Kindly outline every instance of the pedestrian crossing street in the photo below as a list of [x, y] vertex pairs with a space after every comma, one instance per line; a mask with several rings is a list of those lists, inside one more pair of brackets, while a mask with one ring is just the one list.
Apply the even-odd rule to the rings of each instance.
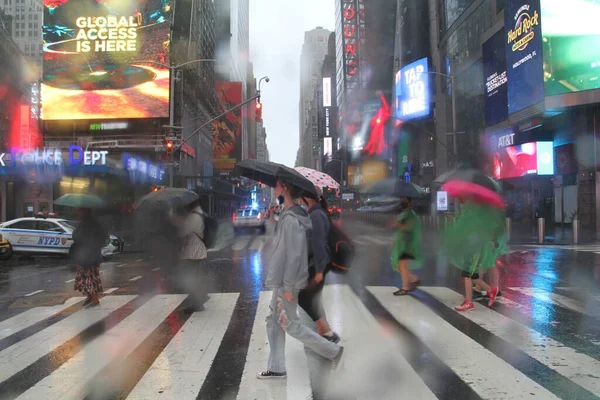
[[[99, 307], [81, 308], [82, 297], [74, 297], [59, 305], [33, 308], [0, 322], [0, 398], [65, 400], [89, 398], [175, 399], [217, 398], [203, 386], [212, 369], [235, 370], [230, 354], [243, 353], [243, 373], [222, 375], [219, 382], [231, 380], [237, 392], [226, 397], [242, 400], [261, 399], [312, 399], [314, 390], [314, 355], [290, 337], [286, 344], [288, 379], [264, 381], [254, 377], [267, 366], [268, 350], [265, 323], [271, 292], [259, 292], [249, 338], [239, 349], [226, 348], [225, 336], [236, 329], [235, 310], [241, 307], [249, 314], [240, 293], [212, 294], [205, 311], [187, 314], [182, 311], [187, 295], [163, 294], [149, 296], [121, 295], [116, 292], [103, 298]], [[342, 368], [332, 373], [329, 388], [338, 399], [397, 399], [400, 393], [409, 399], [467, 398], [496, 399], [584, 399], [600, 397], [600, 331], [594, 337], [572, 340], [556, 331], [540, 329], [522, 318], [511, 318], [503, 307], [519, 301], [502, 297], [494, 310], [478, 304], [475, 311], [459, 314], [452, 309], [462, 301], [462, 295], [446, 287], [422, 287], [412, 296], [394, 297], [394, 287], [368, 287], [361, 297], [347, 284], [325, 286], [323, 300], [331, 327], [340, 334], [345, 351]], [[598, 323], [598, 298], [586, 306], [574, 299], [537, 289], [516, 287], [504, 290], [535, 302], [574, 313], [589, 323]], [[512, 312], [529, 313], [528, 307], [510, 307]]]
[[[267, 235], [263, 235], [259, 236], [239, 236], [219, 239], [214, 247], [208, 250], [210, 252], [229, 251], [227, 250], [239, 251], [248, 250], [260, 252], [265, 246], [271, 237]], [[352, 238], [353, 242], [359, 247], [376, 246], [380, 247], [391, 246], [392, 237], [384, 233], [377, 234], [362, 234]]]

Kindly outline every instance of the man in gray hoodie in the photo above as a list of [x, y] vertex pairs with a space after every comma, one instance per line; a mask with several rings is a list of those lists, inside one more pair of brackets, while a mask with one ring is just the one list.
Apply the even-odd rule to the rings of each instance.
[[311, 222], [307, 213], [299, 206], [294, 203], [296, 196], [294, 187], [278, 180], [275, 189], [275, 196], [283, 198], [284, 210], [280, 217], [276, 228], [272, 254], [266, 283], [267, 287], [273, 290], [273, 295], [270, 305], [270, 312], [266, 319], [267, 327], [267, 334], [270, 346], [270, 352], [267, 371], [261, 372], [256, 376], [260, 379], [283, 378], [287, 376], [285, 364], [285, 338], [286, 332], [301, 342], [316, 353], [332, 361], [332, 367], [336, 369], [343, 354], [343, 347], [331, 342], [301, 323], [297, 313], [299, 291], [307, 286], [308, 278], [308, 236], [311, 229]]

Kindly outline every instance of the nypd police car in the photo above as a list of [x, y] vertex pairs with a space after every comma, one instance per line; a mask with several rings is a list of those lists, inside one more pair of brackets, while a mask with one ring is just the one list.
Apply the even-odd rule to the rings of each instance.
[[[8, 243], [10, 247], [10, 252], [33, 255], [36, 254], [68, 254], [73, 243], [72, 234], [75, 229], [74, 223], [68, 220], [59, 218], [54, 214], [43, 215], [43, 216], [19, 218], [0, 224], [0, 234]], [[122, 252], [124, 246], [124, 242], [116, 236], [111, 235], [106, 245], [102, 250], [102, 256], [106, 256], [118, 254]]]

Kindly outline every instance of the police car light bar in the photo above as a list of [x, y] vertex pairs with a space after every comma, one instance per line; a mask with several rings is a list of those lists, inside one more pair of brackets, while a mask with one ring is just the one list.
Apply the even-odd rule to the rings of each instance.
[[56, 213], [44, 213], [40, 212], [35, 215], [36, 218], [57, 218], [58, 216], [58, 214]]

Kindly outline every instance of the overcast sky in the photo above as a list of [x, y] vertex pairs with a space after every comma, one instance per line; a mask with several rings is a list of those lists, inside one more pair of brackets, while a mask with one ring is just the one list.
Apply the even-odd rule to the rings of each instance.
[[334, 0], [306, 0], [299, 2], [293, 2], [286, 0], [250, 0], [250, 59], [254, 66], [254, 73], [257, 79], [268, 75], [271, 83], [262, 83], [263, 120], [267, 135], [267, 142], [271, 160], [293, 167], [295, 162], [299, 136], [299, 101], [300, 73], [299, 69], [300, 57], [305, 32], [320, 26], [333, 32], [335, 24]]

